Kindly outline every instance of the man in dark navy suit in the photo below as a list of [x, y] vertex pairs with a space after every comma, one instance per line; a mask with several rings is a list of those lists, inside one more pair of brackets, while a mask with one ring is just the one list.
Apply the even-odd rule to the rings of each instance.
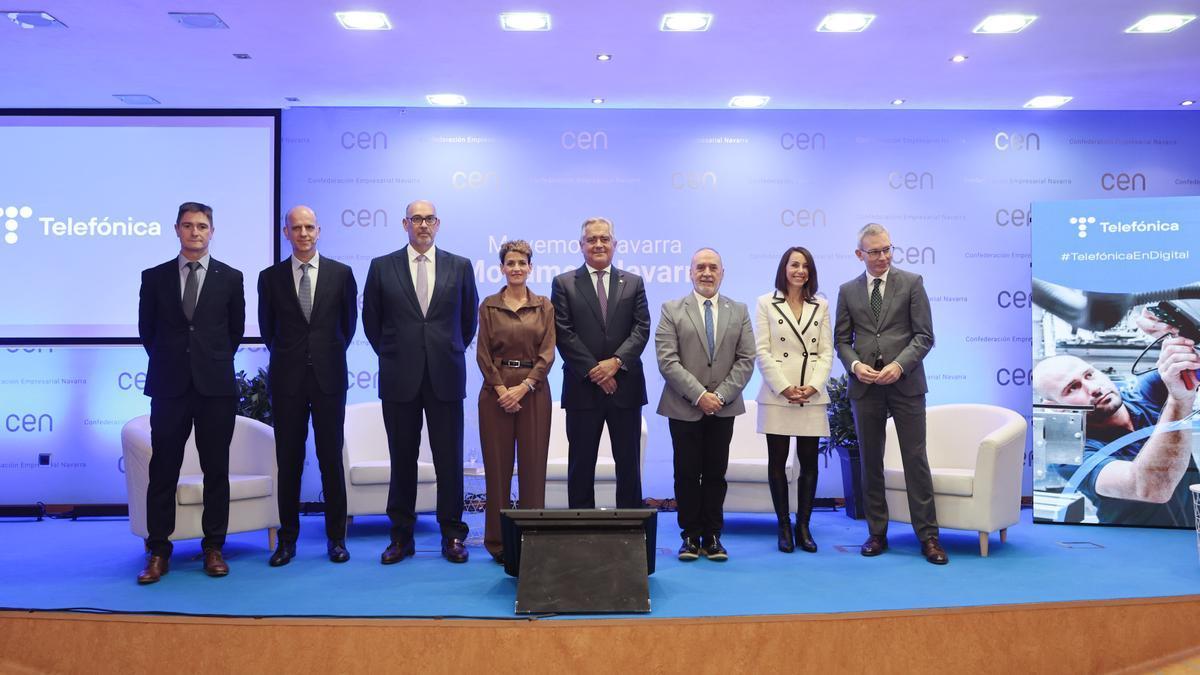
[[214, 231], [211, 207], [193, 201], [180, 205], [174, 231], [182, 244], [179, 256], [142, 272], [139, 307], [139, 335], [149, 357], [144, 393], [151, 398], [151, 456], [147, 497], [147, 518], [149, 561], [138, 577], [139, 584], [156, 583], [167, 571], [172, 548], [169, 538], [175, 527], [176, 490], [186, 442], [194, 426], [197, 451], [203, 474], [203, 533], [204, 571], [211, 576], [225, 576], [229, 569], [222, 556], [229, 516], [229, 450], [238, 405], [233, 362], [234, 354], [244, 334], [245, 305], [242, 273], [210, 256], [209, 245]]
[[350, 560], [345, 544], [346, 500], [342, 455], [346, 397], [348, 383], [346, 353], [355, 332], [357, 320], [357, 286], [351, 267], [317, 253], [317, 243], [321, 230], [312, 208], [297, 205], [287, 213], [283, 233], [290, 243], [293, 255], [260, 273], [258, 281], [258, 316], [263, 339], [270, 352], [268, 380], [272, 406], [279, 482], [277, 492], [281, 525], [278, 546], [268, 563], [275, 567], [285, 565], [295, 556], [299, 525], [299, 499], [310, 413], [325, 505], [325, 526], [328, 556], [333, 563]]
[[464, 543], [468, 529], [463, 519], [463, 403], [466, 377], [465, 348], [473, 340], [477, 327], [478, 293], [469, 260], [433, 246], [440, 224], [434, 204], [421, 199], [408, 205], [403, 223], [410, 243], [396, 252], [373, 259], [364, 285], [363, 330], [379, 359], [379, 389], [391, 463], [387, 513], [391, 521], [391, 542], [380, 558], [383, 564], [396, 563], [413, 554], [417, 464], [423, 417], [428, 423], [428, 434], [437, 480], [437, 518], [441, 532], [443, 557], [452, 562], [466, 562], [468, 556]]
[[594, 479], [599, 444], [604, 425], [608, 424], [616, 475], [616, 506], [620, 508], [641, 508], [640, 459], [641, 408], [647, 401], [641, 355], [649, 339], [649, 314], [643, 278], [611, 265], [616, 243], [612, 223], [605, 218], [590, 218], [583, 224], [580, 244], [586, 262], [576, 270], [560, 274], [553, 280], [551, 300], [555, 310], [557, 346], [563, 360], [563, 386], [561, 404], [566, 413], [566, 431], [568, 439], [568, 500], [570, 508], [595, 508]]

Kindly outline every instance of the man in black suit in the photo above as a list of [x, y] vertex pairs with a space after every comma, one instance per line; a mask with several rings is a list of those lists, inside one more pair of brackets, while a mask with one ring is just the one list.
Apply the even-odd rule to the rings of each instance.
[[442, 538], [442, 556], [454, 563], [466, 562], [468, 556], [464, 543], [468, 528], [463, 519], [463, 403], [466, 377], [465, 348], [473, 340], [477, 327], [478, 294], [470, 261], [433, 246], [440, 224], [434, 204], [423, 199], [408, 204], [403, 224], [410, 243], [398, 251], [372, 260], [365, 284], [363, 306], [364, 332], [379, 358], [379, 389], [391, 463], [387, 513], [392, 523], [391, 542], [380, 558], [383, 564], [394, 564], [413, 554], [418, 452], [424, 415], [437, 480], [437, 516]]
[[616, 506], [620, 508], [641, 508], [640, 449], [641, 408], [647, 401], [641, 355], [649, 338], [649, 316], [643, 278], [611, 266], [616, 243], [612, 223], [605, 218], [590, 218], [583, 223], [581, 245], [586, 264], [553, 279], [551, 300], [555, 309], [557, 346], [563, 361], [563, 387], [561, 404], [566, 412], [566, 430], [568, 438], [568, 502], [570, 508], [595, 508], [594, 480], [600, 437], [607, 422], [611, 441], [616, 475]]
[[260, 272], [258, 283], [258, 316], [263, 339], [270, 352], [268, 378], [273, 414], [279, 485], [277, 491], [281, 524], [278, 547], [268, 562], [274, 567], [285, 565], [294, 557], [299, 528], [298, 507], [310, 412], [325, 501], [325, 526], [328, 556], [332, 562], [346, 562], [350, 557], [345, 545], [346, 500], [342, 455], [346, 394], [348, 383], [346, 353], [357, 327], [357, 286], [351, 267], [317, 253], [317, 243], [321, 230], [314, 212], [307, 206], [295, 206], [287, 214], [283, 231], [293, 250], [289, 258]]
[[167, 571], [172, 548], [169, 538], [175, 527], [176, 491], [186, 443], [194, 424], [197, 451], [203, 472], [203, 533], [204, 571], [210, 576], [225, 576], [229, 570], [221, 551], [227, 532], [229, 508], [229, 452], [238, 404], [233, 362], [234, 354], [244, 334], [245, 308], [242, 272], [210, 257], [208, 248], [214, 231], [211, 207], [193, 201], [180, 205], [174, 229], [182, 245], [179, 256], [142, 272], [139, 306], [139, 335], [149, 358], [144, 394], [151, 397], [151, 442], [153, 450], [149, 468], [147, 518], [149, 561], [138, 577], [138, 584], [156, 583]]

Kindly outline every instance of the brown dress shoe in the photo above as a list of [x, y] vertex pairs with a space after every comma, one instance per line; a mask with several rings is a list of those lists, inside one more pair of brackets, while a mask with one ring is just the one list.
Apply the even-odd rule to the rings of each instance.
[[880, 555], [887, 550], [888, 544], [886, 536], [874, 535], [870, 535], [862, 545], [860, 551], [861, 555], [865, 557], [872, 557]]
[[922, 552], [928, 562], [934, 564], [943, 565], [948, 563], [948, 557], [941, 545], [939, 541], [938, 536], [934, 535], [922, 542]]
[[144, 568], [137, 577], [138, 584], [145, 585], [158, 582], [163, 575], [167, 574], [169, 566], [167, 561], [169, 560], [166, 556], [152, 555]]
[[468, 553], [461, 539], [445, 539], [442, 544], [442, 556], [447, 560], [453, 563], [465, 563], [468, 559]]
[[392, 541], [381, 555], [381, 564], [388, 565], [397, 563], [406, 558], [414, 555], [415, 551], [414, 541], [410, 540], [404, 543]]
[[208, 549], [204, 551], [204, 570], [207, 575], [213, 577], [221, 577], [226, 576], [229, 572], [229, 567], [223, 558], [221, 550], [215, 549]]

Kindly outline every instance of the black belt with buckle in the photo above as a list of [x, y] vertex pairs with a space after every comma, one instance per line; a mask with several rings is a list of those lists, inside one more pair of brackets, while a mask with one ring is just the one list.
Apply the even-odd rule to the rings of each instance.
[[499, 361], [499, 365], [502, 366], [514, 368], [532, 368], [534, 364], [533, 361], [507, 360], [503, 359]]

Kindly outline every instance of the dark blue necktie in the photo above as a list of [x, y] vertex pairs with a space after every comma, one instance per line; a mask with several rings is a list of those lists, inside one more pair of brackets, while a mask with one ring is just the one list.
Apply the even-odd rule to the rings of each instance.
[[715, 349], [714, 326], [712, 308], [712, 300], [706, 299], [704, 303], [704, 310], [705, 330], [710, 357], [710, 361], [714, 356]]
[[878, 320], [880, 316], [882, 304], [882, 298], [880, 290], [880, 286], [882, 282], [882, 278], [877, 278], [873, 280], [873, 286], [870, 298], [870, 305], [875, 319]]

